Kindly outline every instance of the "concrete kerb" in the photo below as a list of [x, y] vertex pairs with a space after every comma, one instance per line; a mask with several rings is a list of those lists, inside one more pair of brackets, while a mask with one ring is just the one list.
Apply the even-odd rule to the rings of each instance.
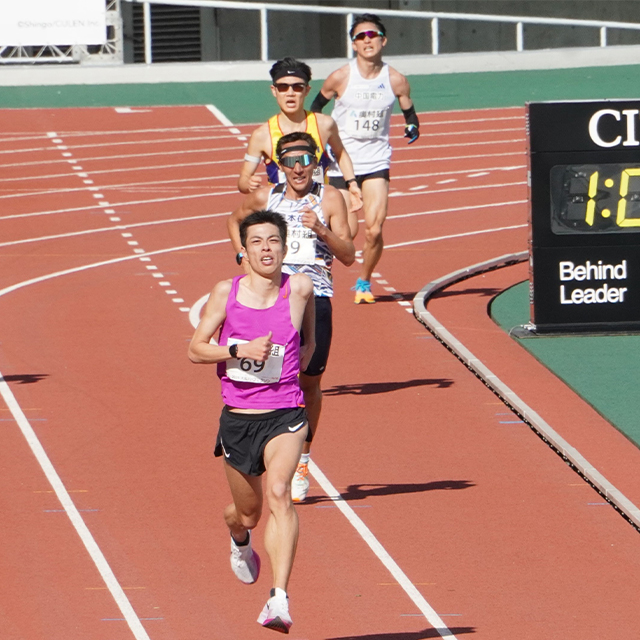
[[453, 272], [427, 284], [417, 293], [413, 300], [414, 315], [428, 330], [466, 366], [576, 471], [585, 479], [637, 529], [640, 530], [640, 509], [611, 483], [572, 446], [565, 440], [536, 412], [529, 406], [481, 361], [477, 358], [456, 338], [426, 309], [427, 302], [434, 294], [450, 285], [478, 274], [529, 260], [528, 250], [518, 253], [508, 254]]

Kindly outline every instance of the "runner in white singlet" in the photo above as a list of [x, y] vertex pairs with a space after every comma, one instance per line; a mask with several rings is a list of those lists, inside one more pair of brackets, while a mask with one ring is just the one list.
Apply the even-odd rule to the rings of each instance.
[[[382, 255], [383, 245], [382, 228], [387, 215], [391, 150], [389, 142], [389, 126], [391, 113], [396, 97], [406, 121], [405, 134], [410, 144], [419, 138], [419, 123], [410, 95], [410, 86], [406, 77], [382, 61], [382, 52], [387, 41], [385, 28], [378, 16], [370, 13], [355, 17], [349, 33], [356, 58], [331, 74], [326, 80], [311, 106], [312, 111], [319, 112], [332, 98], [336, 98], [333, 116], [337, 123], [341, 139], [352, 161], [358, 185], [362, 188], [365, 225], [365, 239], [362, 252], [363, 264], [355, 288], [355, 304], [376, 302], [370, 286], [371, 276]], [[341, 189], [349, 187], [352, 180], [345, 180], [337, 167], [333, 166], [328, 172], [330, 184]]]
[[[368, 79], [361, 76], [358, 66], [358, 62], [355, 58], [349, 64], [349, 78], [344, 92], [336, 98], [332, 116], [338, 126], [344, 146], [348, 151], [353, 163], [356, 176], [362, 176], [389, 168], [392, 151], [389, 141], [390, 118], [396, 98], [393, 92], [389, 75], [389, 67], [385, 62], [377, 77]], [[342, 177], [339, 167], [336, 165], [329, 168], [328, 175]]]

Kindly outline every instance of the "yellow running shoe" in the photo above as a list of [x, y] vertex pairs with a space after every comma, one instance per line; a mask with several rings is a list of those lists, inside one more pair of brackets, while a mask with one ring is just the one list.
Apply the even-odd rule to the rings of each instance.
[[355, 288], [355, 296], [354, 303], [359, 304], [363, 302], [370, 304], [375, 303], [375, 299], [371, 291], [370, 282], [358, 278]]

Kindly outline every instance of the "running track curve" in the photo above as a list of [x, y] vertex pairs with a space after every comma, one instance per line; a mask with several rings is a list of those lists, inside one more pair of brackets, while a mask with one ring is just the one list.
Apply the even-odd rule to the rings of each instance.
[[[161, 108], [0, 111], [0, 386], [5, 404], [0, 406], [4, 552], [1, 557], [0, 637], [7, 640], [216, 640], [265, 638], [271, 634], [254, 623], [270, 588], [268, 569], [253, 588], [238, 584], [228, 568], [228, 535], [220, 514], [229, 497], [220, 465], [210, 454], [221, 404], [214, 368], [192, 366], [186, 359], [191, 309], [216, 281], [237, 274], [224, 220], [240, 200], [233, 185], [250, 127], [222, 123], [205, 107]], [[476, 639], [637, 638], [640, 549], [638, 533], [427, 332], [411, 314], [411, 300], [426, 282], [471, 264], [526, 248], [526, 166], [523, 109], [421, 114], [421, 140], [407, 148], [397, 119], [390, 214], [385, 230], [386, 249], [374, 283], [378, 304], [365, 308], [351, 303], [357, 267], [335, 269], [335, 330], [330, 365], [324, 379], [325, 407], [313, 457], [317, 469], [308, 501], [300, 506], [301, 538], [290, 589], [294, 625], [290, 637], [299, 640], [416, 640], [439, 637]], [[492, 325], [484, 308], [494, 294], [527, 275], [521, 267], [471, 280], [434, 300], [434, 308], [497, 369], [530, 391], [536, 409], [562, 414], [564, 390], [550, 384], [541, 367]], [[632, 480], [615, 468], [615, 458], [637, 466], [637, 451], [616, 440], [603, 463], [634, 494]], [[583, 403], [572, 396], [573, 416], [588, 415]], [[604, 425], [599, 426], [608, 447], [616, 435]], [[577, 423], [570, 429], [588, 445]]]

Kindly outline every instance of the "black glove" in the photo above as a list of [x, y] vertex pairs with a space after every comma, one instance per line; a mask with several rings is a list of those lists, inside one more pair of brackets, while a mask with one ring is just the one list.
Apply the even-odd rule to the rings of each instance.
[[405, 127], [404, 137], [408, 138], [408, 144], [412, 144], [414, 142], [419, 138], [419, 130], [417, 126], [413, 124], [410, 124]]

